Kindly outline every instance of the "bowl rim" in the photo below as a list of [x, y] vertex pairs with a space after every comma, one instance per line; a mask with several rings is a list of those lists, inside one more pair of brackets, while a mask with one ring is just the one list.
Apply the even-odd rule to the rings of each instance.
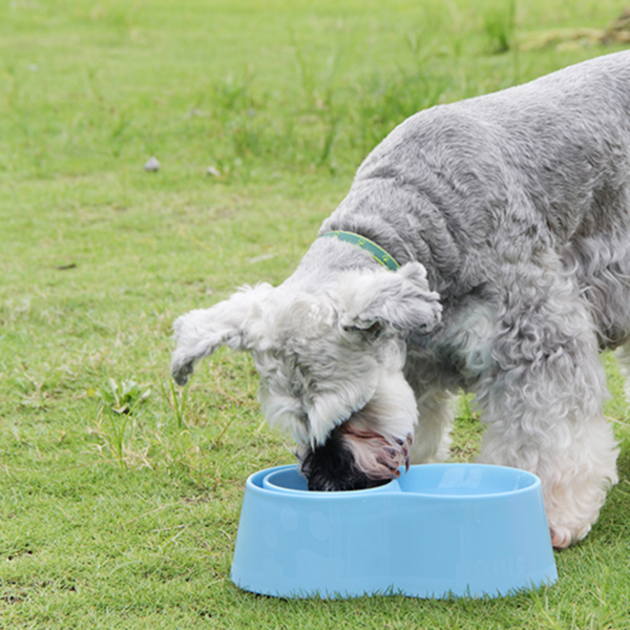
[[[427, 500], [448, 502], [449, 501], [485, 501], [518, 496], [529, 492], [536, 491], [541, 487], [541, 479], [533, 473], [522, 469], [500, 465], [481, 463], [448, 463], [439, 463], [416, 464], [411, 466], [410, 470], [418, 467], [429, 468], [470, 468], [497, 469], [528, 477], [530, 482], [524, 487], [511, 490], [478, 494], [442, 494], [431, 492], [394, 490], [388, 493], [386, 489], [389, 484], [402, 481], [404, 475], [380, 486], [359, 490], [331, 491], [319, 491], [299, 490], [277, 486], [273, 488], [266, 488], [262, 486], [262, 480], [269, 475], [285, 470], [296, 469], [298, 464], [282, 465], [260, 470], [248, 476], [246, 483], [246, 489], [253, 492], [269, 496], [279, 497], [283, 496], [295, 500], [317, 501], [362, 500], [369, 496], [388, 497], [394, 496], [419, 497]], [[260, 478], [260, 485], [254, 481]]]
[[[400, 478], [395, 478], [379, 486], [356, 490], [330, 491], [303, 490], [284, 487], [268, 482], [271, 487], [267, 488], [263, 486], [255, 486], [261, 489], [280, 494], [290, 494], [308, 496], [321, 496], [332, 497], [332, 495], [341, 495], [346, 496], [359, 494], [363, 496], [376, 493], [381, 494], [388, 491], [385, 489], [391, 484], [397, 484]], [[295, 470], [297, 465], [278, 466], [271, 469], [259, 471], [261, 474], [261, 483], [270, 476], [281, 472]]]

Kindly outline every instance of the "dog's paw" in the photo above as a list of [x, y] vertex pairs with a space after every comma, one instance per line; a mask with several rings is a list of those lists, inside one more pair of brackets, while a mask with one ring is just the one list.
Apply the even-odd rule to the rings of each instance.
[[386, 437], [376, 432], [355, 427], [350, 421], [342, 425], [339, 429], [354, 456], [355, 461], [359, 462], [359, 467], [368, 478], [375, 480], [388, 480], [400, 477], [400, 469], [403, 465], [408, 471], [410, 452], [410, 447], [412, 440], [411, 434], [402, 439], [391, 436]]
[[550, 527], [550, 531], [552, 546], [556, 549], [560, 549], [567, 548], [571, 543], [571, 534], [569, 529], [561, 527]]
[[591, 529], [590, 525], [582, 528], [578, 531], [572, 531], [569, 527], [558, 525], [550, 525], [550, 532], [552, 545], [556, 550], [564, 549], [584, 538]]
[[188, 382], [190, 376], [194, 370], [194, 361], [188, 361], [180, 362], [174, 359], [171, 365], [171, 374], [173, 378], [178, 385], [183, 386]]
[[396, 439], [396, 446], [388, 445], [381, 450], [380, 455], [376, 459], [379, 464], [383, 467], [383, 476], [389, 475], [393, 478], [398, 478], [400, 475], [400, 468], [404, 465], [407, 472], [410, 464], [410, 447], [412, 439], [410, 434], [406, 440]]

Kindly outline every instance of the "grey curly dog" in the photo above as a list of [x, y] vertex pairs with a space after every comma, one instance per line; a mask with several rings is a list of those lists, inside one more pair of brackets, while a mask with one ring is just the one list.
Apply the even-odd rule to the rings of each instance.
[[597, 518], [608, 488], [617, 481], [617, 446], [601, 408], [607, 389], [598, 351], [619, 346], [620, 360], [630, 363], [630, 51], [600, 57], [505, 91], [423, 111], [406, 120], [375, 148], [360, 167], [348, 195], [326, 222], [295, 272], [277, 289], [265, 284], [244, 288], [210, 309], [191, 311], [176, 320], [172, 374], [179, 384], [185, 383], [196, 361], [211, 354], [220, 344], [251, 352], [261, 378], [260, 401], [269, 422], [286, 430], [298, 443], [301, 468], [312, 490], [368, 488], [397, 476], [403, 464], [437, 461], [448, 457], [453, 395], [462, 390], [473, 392], [486, 427], [479, 461], [523, 468], [540, 476], [553, 545], [562, 548], [584, 538]]

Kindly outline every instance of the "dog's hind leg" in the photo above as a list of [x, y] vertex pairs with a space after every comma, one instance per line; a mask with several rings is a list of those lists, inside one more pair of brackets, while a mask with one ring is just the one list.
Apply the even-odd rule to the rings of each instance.
[[596, 520], [609, 486], [617, 481], [616, 464], [617, 449], [610, 426], [602, 414], [602, 400], [606, 394], [605, 375], [599, 358], [597, 341], [589, 310], [570, 281], [539, 269], [528, 269], [514, 278], [504, 296], [502, 312], [498, 313], [497, 328], [492, 351], [492, 364], [477, 386], [477, 399], [488, 428], [483, 439], [480, 460], [530, 470], [541, 478], [547, 515], [554, 547], [565, 547], [583, 538]]

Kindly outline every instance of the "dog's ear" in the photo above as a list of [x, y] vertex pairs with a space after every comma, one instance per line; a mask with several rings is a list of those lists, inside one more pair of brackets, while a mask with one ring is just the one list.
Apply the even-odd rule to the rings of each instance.
[[228, 299], [208, 309], [195, 309], [181, 316], [173, 323], [174, 335], [177, 345], [171, 359], [171, 371], [174, 381], [183, 386], [194, 369], [194, 365], [197, 361], [210, 355], [220, 346], [225, 345], [237, 350], [246, 349], [247, 325], [253, 314], [258, 312], [257, 305], [261, 303], [273, 288], [265, 283], [252, 287], [244, 287]]
[[387, 270], [352, 272], [346, 275], [340, 288], [345, 310], [342, 320], [342, 326], [346, 329], [355, 329], [378, 333], [379, 328], [388, 327], [400, 331], [430, 332], [440, 321], [442, 308], [437, 293], [430, 291], [426, 277], [426, 270], [419, 262], [406, 263], [399, 271], [393, 272]]

